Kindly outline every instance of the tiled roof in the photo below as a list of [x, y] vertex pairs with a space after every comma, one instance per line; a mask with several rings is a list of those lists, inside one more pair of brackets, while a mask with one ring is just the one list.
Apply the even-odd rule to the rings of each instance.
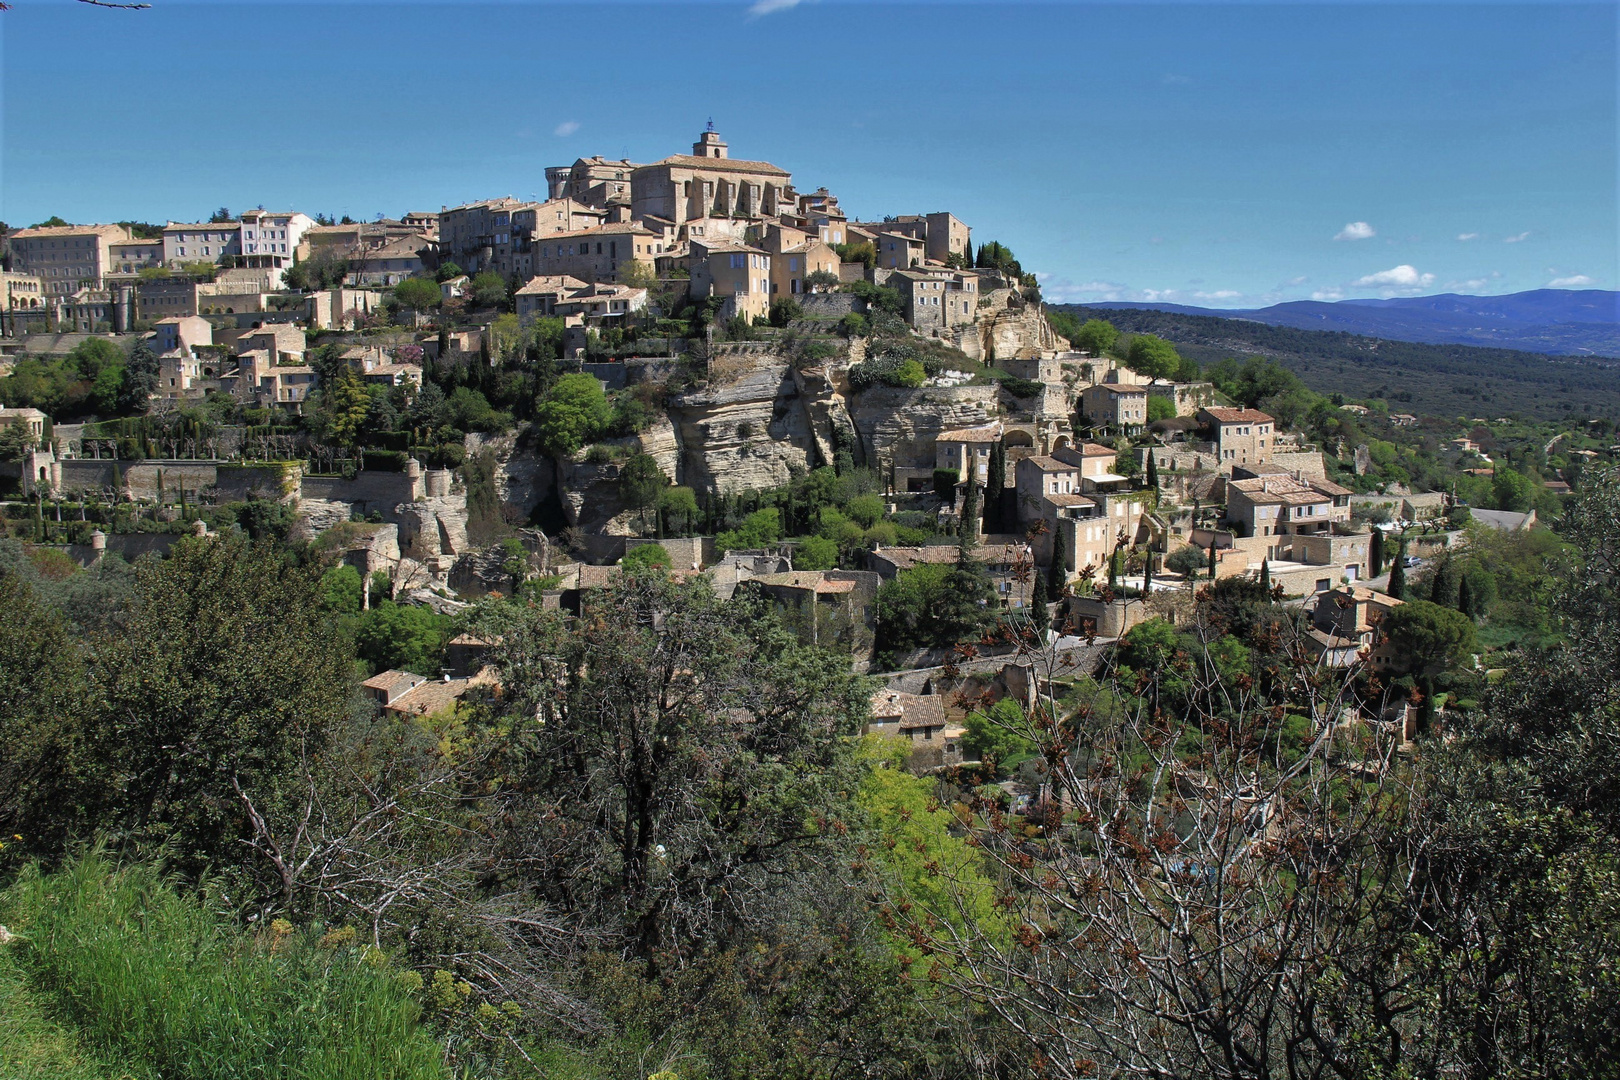
[[1099, 457], [1104, 456], [1117, 457], [1118, 451], [1105, 445], [1087, 442], [1074, 450], [1083, 457]]
[[841, 594], [853, 591], [856, 582], [848, 581], [827, 580], [821, 571], [800, 571], [759, 576], [753, 580], [764, 586], [776, 586], [811, 590], [819, 594]]
[[1092, 389], [1104, 389], [1118, 394], [1145, 395], [1147, 391], [1143, 386], [1137, 385], [1114, 383], [1099, 383]]
[[674, 167], [701, 168], [717, 172], [731, 172], [786, 176], [790, 175], [787, 171], [766, 162], [726, 158], [713, 158], [690, 155], [673, 155], [639, 168]]
[[1266, 423], [1273, 422], [1274, 418], [1258, 410], [1243, 408], [1207, 407], [1201, 411], [1207, 414], [1221, 424], [1234, 423]]
[[1095, 502], [1083, 495], [1072, 493], [1058, 493], [1043, 496], [1046, 500], [1055, 506], [1064, 507], [1094, 506]]
[[391, 691], [397, 687], [403, 686], [407, 687], [425, 681], [425, 677], [411, 672], [395, 669], [390, 669], [370, 678], [363, 683], [365, 687], [378, 690]]
[[583, 229], [542, 234], [538, 239], [543, 242], [573, 237], [616, 234], [658, 235], [634, 222], [619, 222], [597, 225]]
[[936, 442], [961, 442], [965, 443], [992, 442], [998, 441], [1003, 433], [1000, 423], [996, 423], [979, 427], [941, 432], [936, 437]]
[[[902, 570], [921, 564], [954, 564], [960, 557], [959, 545], [949, 544], [914, 547], [881, 547], [873, 553], [888, 560]], [[1005, 565], [1028, 559], [1032, 556], [1028, 545], [1005, 544], [1001, 545], [975, 547], [971, 553], [974, 560], [993, 565]]]
[[537, 295], [560, 291], [574, 291], [587, 288], [589, 283], [567, 275], [544, 275], [531, 278], [523, 287], [517, 290], [515, 295]]
[[1079, 467], [1071, 463], [1064, 462], [1052, 457], [1035, 455], [1023, 459], [1044, 472], [1076, 472]]

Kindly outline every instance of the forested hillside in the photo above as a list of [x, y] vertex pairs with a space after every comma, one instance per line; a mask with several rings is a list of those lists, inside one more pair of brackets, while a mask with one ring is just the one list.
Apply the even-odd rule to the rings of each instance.
[[1053, 310], [1070, 312], [1079, 319], [1104, 318], [1126, 333], [1151, 333], [1174, 342], [1181, 353], [1204, 364], [1233, 356], [1264, 355], [1288, 367], [1320, 393], [1355, 398], [1383, 398], [1397, 410], [1443, 417], [1516, 416], [1527, 419], [1551, 419], [1571, 415], [1600, 416], [1620, 409], [1620, 361], [1597, 358], [1554, 357], [1512, 350], [1403, 342], [1336, 332], [1307, 331], [1246, 321], [1149, 310], [1094, 309], [1078, 305], [1056, 305]]

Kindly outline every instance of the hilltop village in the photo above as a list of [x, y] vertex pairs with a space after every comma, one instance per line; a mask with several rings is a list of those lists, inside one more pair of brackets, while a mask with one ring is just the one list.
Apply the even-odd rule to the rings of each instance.
[[[962, 762], [963, 711], [946, 696], [968, 675], [992, 680], [1001, 693], [1031, 683], [991, 650], [961, 669], [960, 643], [1002, 613], [1031, 618], [1083, 667], [1143, 620], [1174, 619], [1200, 580], [1252, 580], [1317, 612], [1308, 648], [1342, 666], [1373, 645], [1378, 614], [1401, 601], [1367, 589], [1411, 543], [1443, 551], [1473, 514], [1451, 492], [1345, 486], [1333, 474], [1367, 472], [1367, 446], [1327, 454], [1305, 434], [1222, 391], [1165, 342], [1051, 314], [1010, 250], [946, 211], [851, 220], [825, 186], [803, 194], [783, 167], [736, 157], [711, 124], [689, 149], [649, 164], [593, 157], [545, 170], [546, 201], [499, 198], [364, 223], [262, 209], [195, 222], [36, 225], [7, 235], [0, 394], [12, 531], [63, 548], [79, 564], [165, 551], [177, 537], [236, 528], [312, 546], [357, 576], [362, 611], [383, 603], [423, 608], [444, 630], [426, 649], [378, 646], [369, 686], [390, 710], [441, 710], [480, 678], [477, 642], [450, 630], [468, 602], [493, 593], [575, 613], [628, 566], [658, 563], [727, 597], [762, 590], [818, 642], [848, 648], [855, 671], [885, 674], [887, 708], [926, 745], [920, 766]], [[1489, 518], [1500, 529], [1532, 524], [1533, 511]]]
[[1009, 246], [937, 206], [860, 219], [777, 165], [737, 156], [711, 125], [683, 152], [646, 164], [593, 156], [545, 170], [544, 201], [497, 198], [366, 222], [264, 208], [183, 221], [5, 227], [0, 365], [0, 1001], [30, 1075], [124, 1076], [137, 1067], [176, 1076], [708, 1078], [1543, 1075], [1548, 1061], [1611, 1060], [1617, 942], [1614, 780], [1617, 440], [1611, 418], [1419, 417], [1397, 375], [1364, 401], [1310, 387], [1275, 359], [1210, 353], [1048, 304]]

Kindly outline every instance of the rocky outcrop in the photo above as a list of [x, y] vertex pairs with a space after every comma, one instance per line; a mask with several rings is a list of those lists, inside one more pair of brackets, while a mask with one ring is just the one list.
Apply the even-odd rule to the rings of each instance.
[[446, 573], [456, 557], [471, 549], [466, 532], [467, 517], [464, 497], [451, 497], [429, 498], [396, 506], [393, 516], [397, 518], [400, 548], [406, 556], [426, 564], [433, 560], [443, 559]]
[[450, 573], [449, 584], [454, 591], [465, 596], [479, 596], [494, 591], [508, 592], [512, 587], [512, 579], [506, 568], [510, 555], [503, 545], [494, 545], [481, 551], [470, 552], [457, 559]]
[[789, 364], [781, 356], [769, 354], [718, 357], [711, 366], [711, 382], [707, 387], [680, 395], [671, 401], [669, 410], [680, 447], [680, 483], [702, 490], [730, 493], [768, 488], [787, 483], [794, 471], [810, 469], [822, 461]]
[[331, 528], [352, 518], [352, 508], [349, 502], [320, 499], [299, 500], [297, 507], [297, 517], [290, 531], [290, 537], [295, 540], [307, 542], [312, 541]]
[[859, 465], [864, 459], [857, 432], [848, 411], [846, 400], [833, 379], [825, 368], [810, 368], [803, 370], [791, 369], [801, 406], [805, 412], [808, 427], [821, 462], [834, 462], [840, 449], [848, 449]]
[[857, 393], [850, 414], [867, 462], [873, 467], [932, 469], [935, 461], [934, 442], [939, 432], [989, 423], [997, 414], [997, 386], [911, 389], [875, 386]]
[[503, 504], [514, 509], [521, 518], [527, 520], [537, 506], [551, 495], [555, 484], [556, 468], [552, 460], [520, 445], [516, 436], [510, 435], [495, 437], [468, 435], [466, 445], [469, 456], [486, 449], [494, 454], [496, 462], [495, 483], [497, 494]]
[[980, 309], [973, 324], [961, 328], [956, 335], [957, 347], [974, 359], [986, 362], [1031, 356], [1059, 348], [1063, 341], [1049, 328], [1043, 305], [1027, 303], [1010, 290], [997, 290], [987, 296], [991, 301]]

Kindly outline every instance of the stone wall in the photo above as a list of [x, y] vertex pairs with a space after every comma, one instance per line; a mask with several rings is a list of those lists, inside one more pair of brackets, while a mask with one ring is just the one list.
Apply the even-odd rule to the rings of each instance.
[[853, 293], [819, 293], [817, 294], [802, 294], [792, 297], [800, 303], [806, 318], [817, 319], [840, 319], [846, 315], [864, 310], [865, 306]]
[[181, 484], [190, 493], [217, 486], [217, 464], [213, 461], [148, 459], [141, 461], [118, 461], [75, 458], [61, 461], [62, 489], [67, 492], [80, 492], [113, 487], [116, 472], [125, 488], [137, 499], [154, 500], [157, 495], [158, 475], [162, 474], [165, 497], [176, 498]]
[[303, 499], [338, 501], [354, 504], [365, 514], [375, 510], [387, 513], [393, 506], [423, 497], [426, 493], [422, 478], [409, 473], [378, 470], [366, 470], [357, 473], [352, 481], [339, 476], [303, 476], [299, 495]]

